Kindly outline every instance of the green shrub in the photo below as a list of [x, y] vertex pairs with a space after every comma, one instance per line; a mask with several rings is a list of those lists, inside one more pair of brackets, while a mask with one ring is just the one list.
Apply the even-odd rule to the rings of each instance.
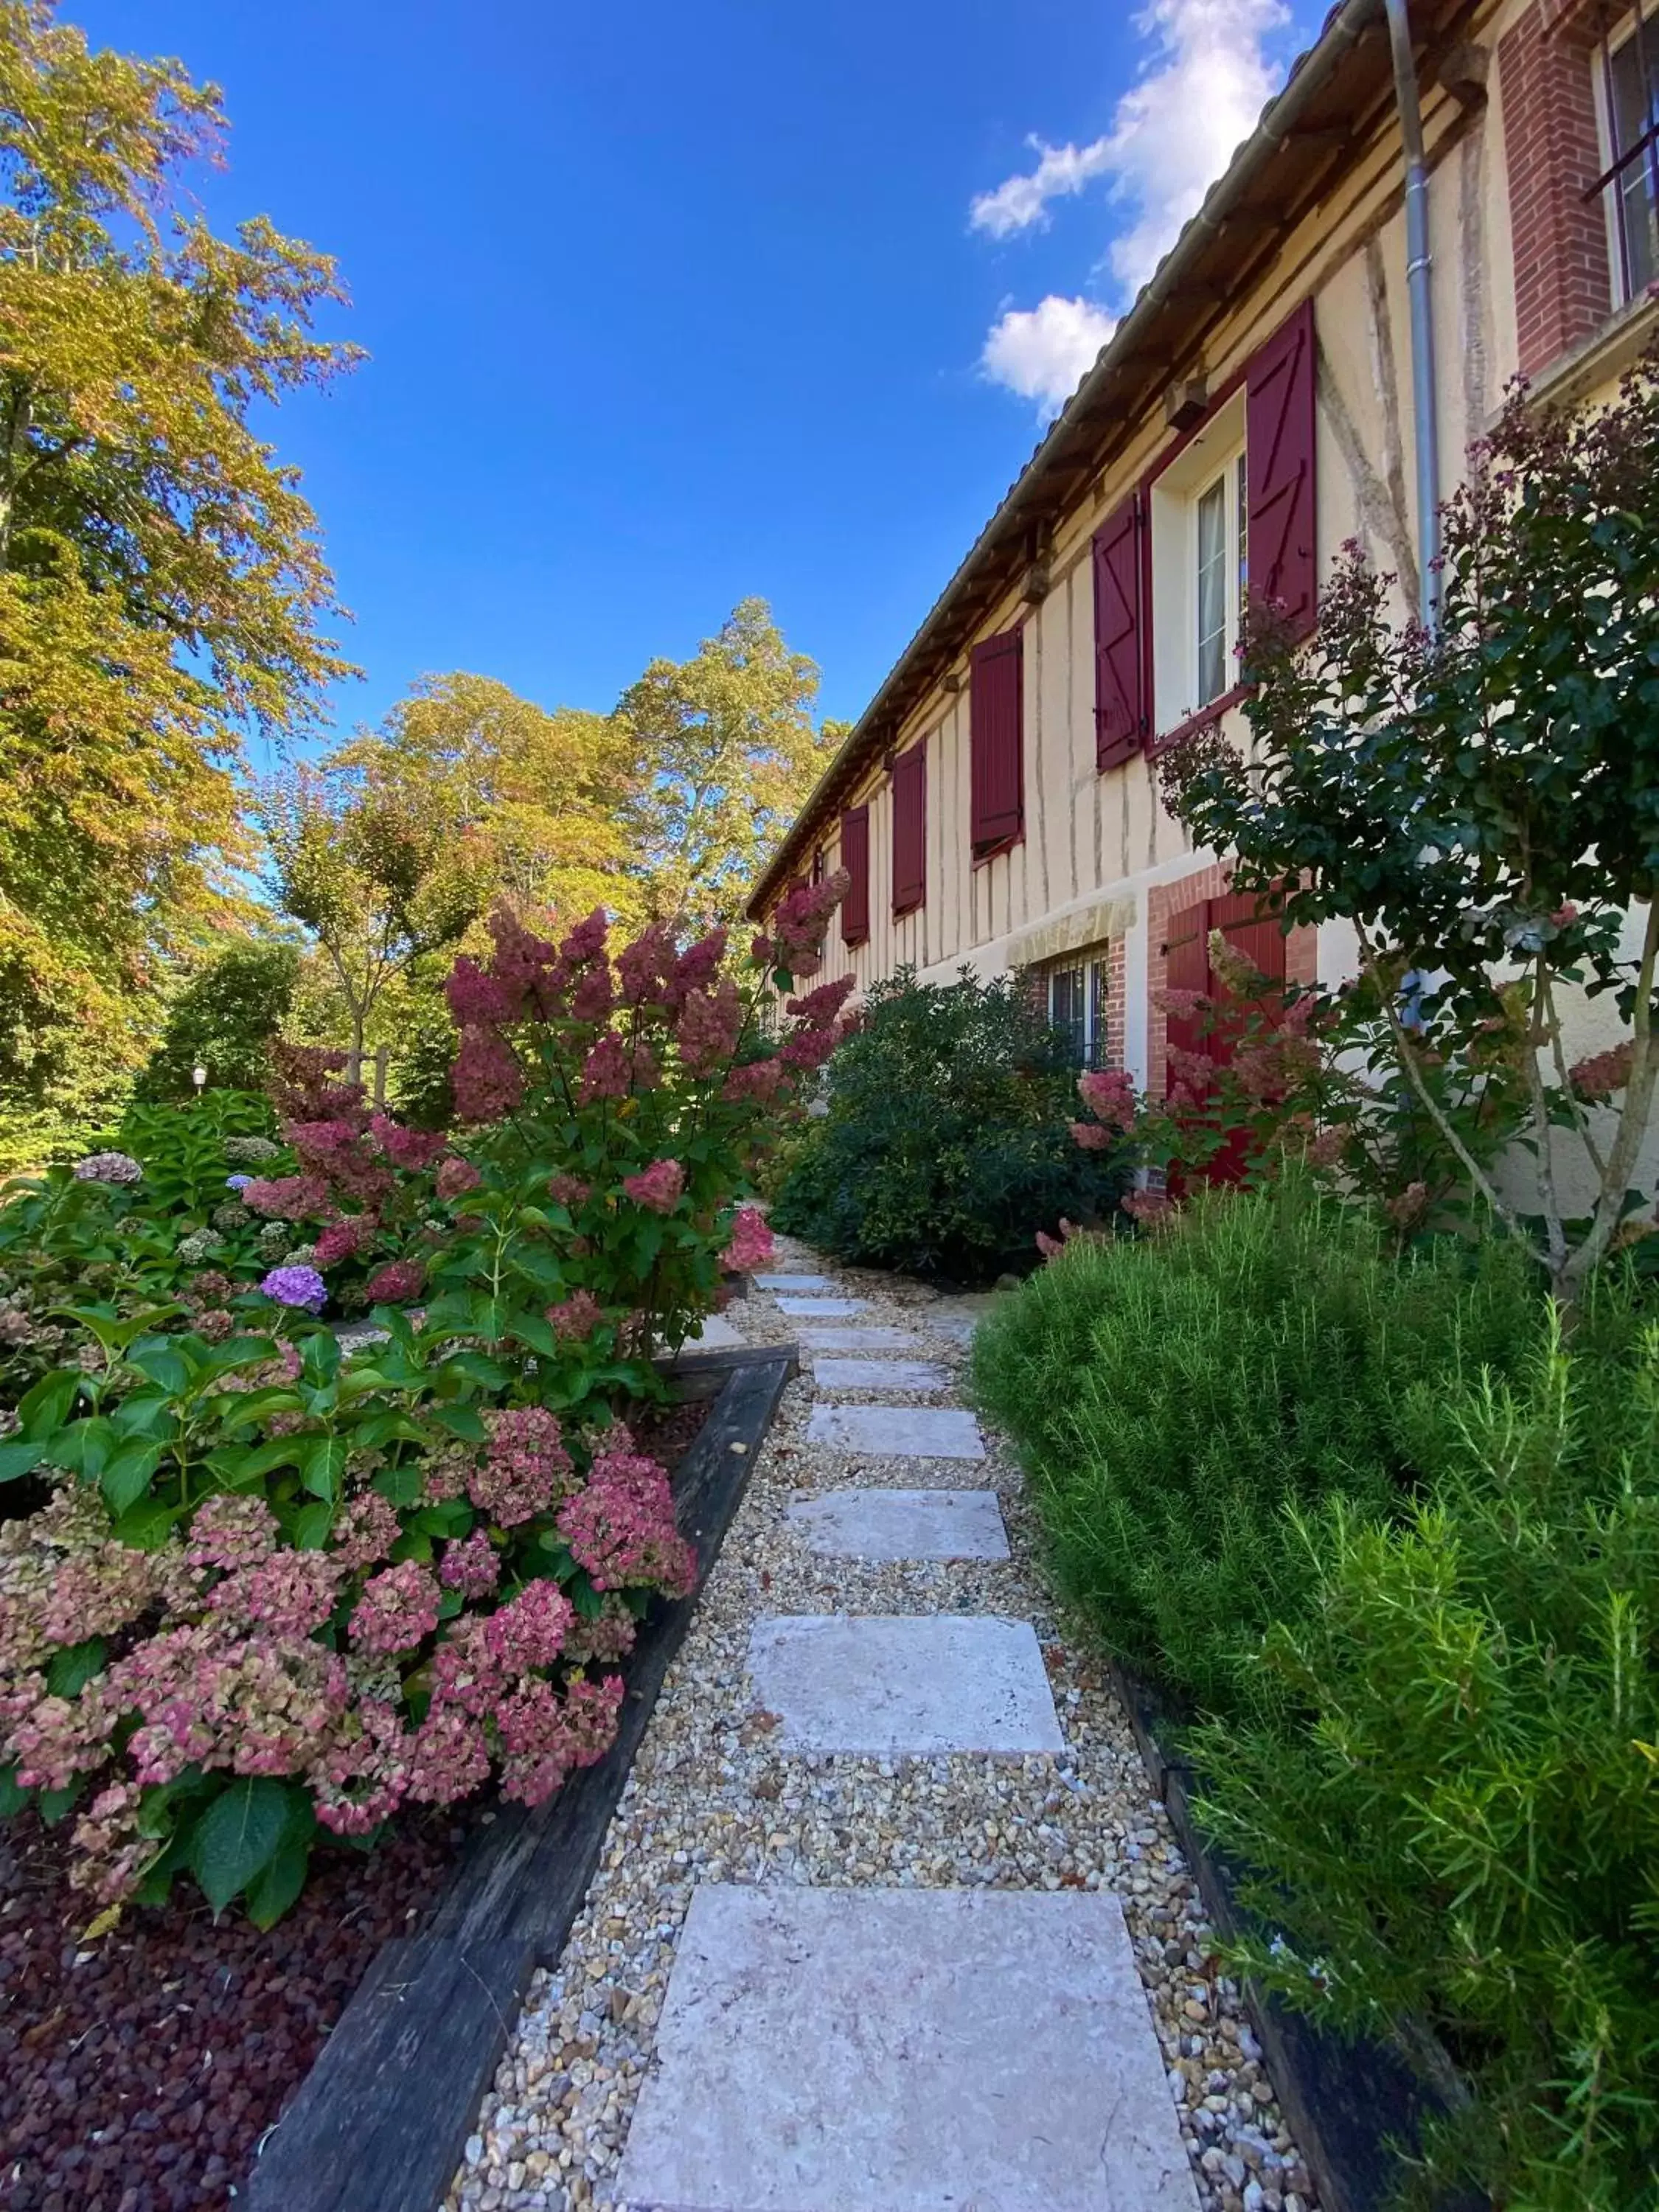
[[162, 1038], [138, 1079], [137, 1096], [152, 1101], [185, 1101], [193, 1095], [192, 1071], [198, 1064], [206, 1069], [209, 1086], [253, 1091], [262, 1088], [266, 1079], [268, 1048], [290, 1009], [301, 963], [299, 948], [289, 944], [250, 941], [229, 946], [189, 981], [172, 1003]]
[[1112, 1213], [1125, 1177], [1120, 1154], [1079, 1148], [1068, 1127], [1081, 1115], [1068, 1045], [1013, 977], [981, 984], [966, 969], [953, 985], [921, 985], [908, 969], [872, 986], [857, 1028], [837, 1049], [831, 1066], [829, 1113], [812, 1124], [774, 1203], [773, 1223], [844, 1261], [981, 1282], [1036, 1260], [1035, 1232], [1056, 1231], [1062, 1217], [1085, 1223]]
[[1221, 1844], [1256, 1871], [1244, 1894], [1275, 1935], [1237, 1947], [1237, 1962], [1291, 2002], [1347, 2029], [1398, 2030], [1425, 2069], [1474, 2093], [1431, 2139], [1419, 2189], [1469, 2182], [1516, 2212], [1635, 2212], [1659, 2203], [1659, 1328], [1635, 1329], [1627, 1293], [1602, 1289], [1567, 1350], [1553, 1333], [1535, 1346], [1519, 1379], [1417, 1386], [1415, 1419], [1445, 1438], [1445, 1467], [1403, 1523], [1382, 1524], [1339, 1500], [1304, 1522], [1300, 1556], [1310, 1585], [1291, 1620], [1268, 1632], [1261, 1656], [1282, 1686], [1282, 1704], [1252, 1726], [1208, 1725], [1194, 1744], [1208, 1785], [1200, 1815]]
[[1289, 1180], [1261, 1194], [1199, 1194], [1170, 1231], [1145, 1240], [1074, 1241], [984, 1323], [975, 1340], [974, 1378], [978, 1403], [1012, 1434], [1030, 1475], [1062, 1582], [1119, 1657], [1190, 1705], [1230, 1714], [1250, 1704], [1262, 1686], [1249, 1650], [1270, 1620], [1297, 1615], [1309, 1570], [1283, 1515], [1335, 1494], [1377, 1514], [1396, 1509], [1431, 1445], [1404, 1419], [1413, 1385], [1437, 1388], [1486, 1364], [1508, 1370], [1527, 1341], [1539, 1304], [1519, 1257], [1504, 1247], [1438, 1246], [1402, 1265], [1367, 1218]]

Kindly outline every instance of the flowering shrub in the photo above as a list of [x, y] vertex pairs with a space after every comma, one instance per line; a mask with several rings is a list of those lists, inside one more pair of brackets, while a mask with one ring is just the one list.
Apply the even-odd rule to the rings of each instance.
[[50, 1506], [0, 1536], [0, 1754], [5, 1803], [37, 1798], [48, 1819], [76, 1815], [77, 1880], [106, 1903], [163, 1895], [175, 1873], [191, 1871], [217, 1909], [240, 1893], [257, 1920], [274, 1919], [299, 1892], [315, 1828], [363, 1836], [405, 1804], [453, 1802], [496, 1774], [505, 1793], [534, 1803], [610, 1743], [623, 1686], [585, 1669], [625, 1656], [649, 1594], [690, 1588], [693, 1557], [676, 1528], [667, 1477], [616, 1423], [586, 1437], [538, 1404], [480, 1410], [469, 1374], [388, 1311], [392, 1340], [370, 1359], [343, 1360], [332, 1334], [301, 1322], [298, 1339], [144, 1334], [136, 1324], [90, 1316], [106, 1362], [98, 1373], [52, 1375], [24, 1401], [21, 1433], [0, 1449], [78, 1478]]

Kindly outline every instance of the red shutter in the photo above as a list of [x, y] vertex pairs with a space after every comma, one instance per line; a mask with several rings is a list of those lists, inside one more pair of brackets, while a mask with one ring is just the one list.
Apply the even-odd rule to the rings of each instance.
[[1280, 328], [1247, 366], [1248, 561], [1250, 596], [1281, 604], [1296, 637], [1306, 636], [1316, 621], [1316, 346], [1312, 301], [1309, 301]]
[[1023, 644], [1021, 630], [1017, 628], [974, 647], [970, 663], [970, 837], [975, 857], [983, 857], [1016, 842], [1023, 833]]
[[1139, 494], [1132, 494], [1097, 532], [1092, 541], [1096, 653], [1096, 725], [1097, 770], [1103, 771], [1123, 763], [1140, 750], [1146, 735], [1145, 667], [1142, 627], [1142, 509]]
[[[1167, 989], [1206, 994], [1210, 986], [1208, 949], [1211, 905], [1204, 901], [1171, 915], [1165, 927], [1165, 986]], [[1167, 1045], [1183, 1051], [1202, 1053], [1207, 1048], [1203, 1024], [1199, 1014], [1170, 1012], [1166, 1017]], [[1166, 1072], [1166, 1094], [1176, 1079]]]
[[842, 814], [840, 830], [841, 865], [849, 874], [850, 884], [841, 907], [842, 939], [848, 945], [856, 945], [868, 939], [870, 926], [869, 810], [867, 805], [847, 810]]
[[892, 909], [895, 916], [905, 915], [926, 904], [926, 740], [898, 757], [892, 769]]

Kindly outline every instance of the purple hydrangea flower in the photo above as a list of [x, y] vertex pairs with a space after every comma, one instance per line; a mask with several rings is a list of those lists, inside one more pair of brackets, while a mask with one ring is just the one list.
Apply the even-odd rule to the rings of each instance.
[[248, 1175], [241, 1173], [234, 1173], [225, 1179], [227, 1187], [239, 1193], [246, 1188], [254, 1178]]
[[132, 1184], [141, 1180], [143, 1172], [141, 1164], [131, 1156], [118, 1151], [106, 1151], [88, 1155], [76, 1163], [73, 1170], [74, 1179], [86, 1182], [96, 1182], [110, 1184]]
[[319, 1313], [327, 1298], [327, 1288], [322, 1276], [313, 1267], [303, 1266], [283, 1266], [271, 1270], [263, 1279], [259, 1286], [262, 1293], [281, 1305]]

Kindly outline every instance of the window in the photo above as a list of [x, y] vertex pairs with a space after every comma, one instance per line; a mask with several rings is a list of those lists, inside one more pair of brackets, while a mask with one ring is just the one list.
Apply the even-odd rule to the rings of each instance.
[[841, 866], [848, 873], [849, 885], [842, 904], [841, 918], [842, 941], [850, 947], [866, 942], [870, 930], [870, 878], [869, 808], [867, 804], [844, 810], [841, 819], [840, 836]]
[[1073, 1063], [1079, 1068], [1097, 1068], [1109, 1064], [1109, 959], [1101, 957], [1079, 957], [1043, 971], [1041, 979], [1044, 1006], [1050, 1022], [1069, 1036]]
[[1165, 732], [1225, 694], [1237, 680], [1237, 651], [1245, 582], [1243, 554], [1249, 496], [1244, 446], [1245, 394], [1241, 391], [1224, 404], [1152, 483], [1151, 494], [1156, 728]]
[[975, 645], [971, 653], [969, 695], [970, 839], [975, 860], [990, 859], [1018, 842], [1024, 834], [1023, 776], [1023, 635], [1018, 626]]
[[1659, 278], [1659, 13], [1644, 17], [1640, 0], [1635, 0], [1616, 31], [1602, 17], [1601, 103], [1606, 167], [1590, 191], [1603, 194], [1608, 220], [1614, 291], [1622, 301], [1637, 298]]

